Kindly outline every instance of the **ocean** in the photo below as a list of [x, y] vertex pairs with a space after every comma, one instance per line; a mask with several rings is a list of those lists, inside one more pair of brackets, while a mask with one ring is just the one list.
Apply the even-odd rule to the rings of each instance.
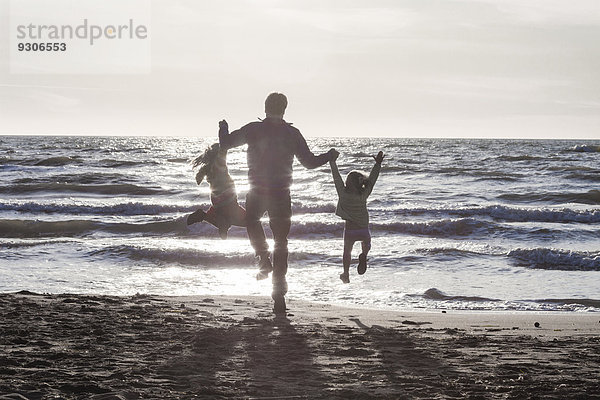
[[[334, 147], [341, 153], [338, 163], [342, 176], [354, 169], [369, 171], [373, 164], [372, 156], [382, 149], [386, 154], [380, 177], [369, 200], [372, 244], [367, 274], [358, 276], [353, 263], [349, 285], [340, 282], [343, 221], [335, 216], [336, 193], [328, 165], [310, 171], [295, 163], [292, 191], [293, 217], [289, 247], [288, 300], [299, 299], [335, 304], [384, 309], [514, 310], [600, 312], [600, 141], [334, 138], [308, 138], [309, 147], [317, 154]], [[186, 226], [186, 216], [197, 209], [210, 207], [208, 185], [196, 186], [190, 162], [217, 138], [0, 136], [0, 293], [27, 290], [42, 293], [197, 295], [270, 295], [270, 281], [256, 282], [254, 257], [244, 228], [231, 228], [228, 240], [221, 240], [216, 229], [207, 223]], [[248, 189], [245, 147], [229, 151], [228, 163], [242, 206]], [[357, 259], [361, 247], [357, 243], [352, 258]]]

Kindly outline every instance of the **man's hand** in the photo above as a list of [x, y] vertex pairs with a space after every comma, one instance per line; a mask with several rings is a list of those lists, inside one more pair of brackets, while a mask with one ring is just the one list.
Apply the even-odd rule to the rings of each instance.
[[328, 153], [329, 153], [330, 161], [336, 161], [339, 156], [340, 153], [336, 150], [333, 148], [331, 149], [330, 149]]
[[372, 156], [374, 159], [376, 163], [381, 164], [384, 158], [384, 153], [382, 151], [378, 151], [380, 152], [376, 155], [378, 156]]
[[223, 120], [219, 121], [219, 127], [220, 131], [222, 129], [228, 130], [228, 124], [226, 120]]

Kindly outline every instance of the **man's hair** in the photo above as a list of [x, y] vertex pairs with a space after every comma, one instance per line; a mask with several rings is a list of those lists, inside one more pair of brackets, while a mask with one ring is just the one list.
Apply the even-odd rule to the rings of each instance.
[[288, 103], [285, 94], [275, 92], [268, 95], [265, 101], [265, 113], [273, 115], [283, 115]]

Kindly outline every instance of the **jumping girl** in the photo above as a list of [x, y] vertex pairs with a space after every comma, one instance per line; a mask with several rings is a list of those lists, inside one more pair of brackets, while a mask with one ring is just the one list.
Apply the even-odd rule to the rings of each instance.
[[374, 158], [376, 163], [368, 176], [364, 173], [356, 170], [349, 173], [344, 184], [340, 175], [336, 162], [338, 152], [330, 162], [331, 169], [335, 185], [339, 198], [336, 209], [336, 214], [345, 220], [343, 260], [343, 272], [339, 278], [345, 283], [349, 283], [349, 269], [351, 261], [351, 252], [355, 241], [361, 241], [362, 247], [362, 252], [359, 256], [359, 263], [357, 269], [359, 275], [365, 274], [367, 267], [367, 256], [371, 246], [371, 238], [369, 228], [369, 215], [367, 209], [367, 199], [372, 191], [379, 174], [384, 155], [381, 151]]
[[206, 212], [201, 209], [199, 209], [187, 217], [187, 224], [190, 225], [199, 222], [206, 221], [218, 228], [220, 237], [225, 240], [229, 229], [232, 225], [246, 227], [246, 214], [245, 209], [238, 204], [237, 194], [233, 180], [229, 174], [226, 161], [227, 150], [222, 150], [217, 142], [211, 146], [201, 155], [193, 161], [193, 168], [198, 168], [196, 179], [197, 184], [200, 185], [205, 177], [210, 187], [211, 192], [210, 196], [212, 205]]

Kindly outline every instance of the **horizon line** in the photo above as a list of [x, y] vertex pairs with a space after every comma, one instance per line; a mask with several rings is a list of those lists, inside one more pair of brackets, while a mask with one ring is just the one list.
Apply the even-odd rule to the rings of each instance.
[[[582, 140], [587, 141], [600, 141], [600, 139], [581, 137], [562, 138], [550, 137], [499, 137], [459, 136], [438, 137], [436, 136], [365, 136], [320, 136], [302, 135], [306, 138], [313, 139], [346, 139], [350, 138], [359, 139], [424, 139], [447, 140], [451, 139], [464, 140], [497, 140], [538, 141], [545, 140], [568, 141]], [[19, 136], [26, 137], [115, 137], [148, 138], [162, 138], [166, 139], [189, 138], [214, 138], [218, 135], [189, 135], [185, 134], [179, 135], [157, 135], [111, 134], [72, 134], [68, 133], [62, 134], [52, 134], [54, 133], [45, 134], [41, 133], [37, 134], [4, 133], [0, 133], [0, 137], [15, 137]]]

